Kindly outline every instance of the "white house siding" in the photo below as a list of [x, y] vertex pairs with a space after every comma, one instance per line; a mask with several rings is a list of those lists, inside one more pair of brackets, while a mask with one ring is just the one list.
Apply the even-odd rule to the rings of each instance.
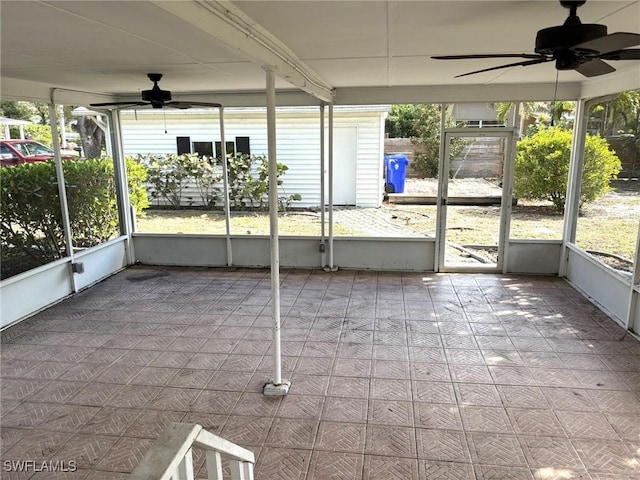
[[[283, 194], [299, 193], [303, 200], [294, 204], [299, 207], [316, 207], [320, 205], [320, 129], [319, 108], [283, 108], [277, 110], [277, 161], [290, 167], [283, 178]], [[220, 131], [217, 111], [193, 110], [185, 111], [171, 111], [159, 112], [150, 110], [122, 113], [123, 144], [125, 155], [177, 153], [176, 137], [190, 137], [191, 142], [220, 142]], [[379, 207], [382, 199], [382, 168], [384, 133], [384, 120], [388, 109], [384, 107], [367, 107], [339, 108], [334, 109], [334, 128], [357, 126], [356, 191], [356, 205], [362, 207]], [[267, 155], [267, 145], [266, 111], [262, 109], [227, 109], [224, 113], [226, 142], [235, 141], [235, 136], [249, 137], [251, 154]], [[328, 168], [328, 153], [325, 161]]]

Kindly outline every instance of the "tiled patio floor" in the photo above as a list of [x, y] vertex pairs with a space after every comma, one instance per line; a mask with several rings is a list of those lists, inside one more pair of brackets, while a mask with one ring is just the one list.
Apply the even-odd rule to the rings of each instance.
[[[74, 460], [80, 469], [74, 474], [8, 473], [4, 461], [2, 478], [125, 479], [166, 424], [177, 421], [195, 422], [257, 453], [256, 479], [599, 479], [640, 479], [640, 344], [560, 279], [539, 277], [300, 271], [282, 272], [283, 370], [293, 383], [287, 398], [265, 398], [260, 391], [271, 370], [270, 343], [269, 271], [257, 270], [160, 269], [139, 267], [128, 270], [2, 333], [2, 460]], [[203, 456], [198, 453], [196, 471], [204, 478]]]

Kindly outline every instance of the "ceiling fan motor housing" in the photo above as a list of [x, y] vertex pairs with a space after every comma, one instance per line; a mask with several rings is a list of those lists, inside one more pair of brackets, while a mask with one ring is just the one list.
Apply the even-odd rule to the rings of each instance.
[[586, 0], [560, 0], [560, 4], [565, 8], [569, 9], [576, 8], [576, 9], [586, 3]]
[[585, 42], [599, 38], [607, 35], [607, 26], [598, 24], [584, 24], [568, 25], [564, 25], [551, 27], [538, 31], [535, 44], [535, 52], [541, 54], [552, 55], [560, 50], [568, 50]]
[[141, 92], [141, 96], [143, 101], [156, 102], [165, 102], [170, 101], [172, 97], [170, 91], [161, 90], [156, 84], [151, 90], [145, 90]]
[[162, 108], [164, 103], [169, 101], [172, 99], [171, 92], [160, 89], [158, 83], [162, 78], [163, 75], [158, 73], [148, 73], [147, 76], [154, 84], [153, 88], [149, 90], [145, 90], [141, 92], [141, 96], [143, 101], [147, 101], [151, 103], [153, 108]]

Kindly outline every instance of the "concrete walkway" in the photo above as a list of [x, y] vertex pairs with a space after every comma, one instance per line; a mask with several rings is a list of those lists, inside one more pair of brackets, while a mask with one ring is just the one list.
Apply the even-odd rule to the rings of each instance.
[[386, 237], [425, 237], [430, 236], [425, 233], [420, 232], [402, 224], [404, 222], [410, 224], [408, 215], [415, 215], [410, 212], [404, 212], [392, 207], [384, 206], [380, 208], [357, 208], [351, 207], [339, 208], [334, 211], [334, 219], [336, 223], [341, 224], [357, 230], [359, 235], [365, 236]]

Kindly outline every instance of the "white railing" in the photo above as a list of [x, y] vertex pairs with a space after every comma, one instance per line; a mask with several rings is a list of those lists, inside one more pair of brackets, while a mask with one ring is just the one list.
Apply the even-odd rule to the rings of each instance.
[[135, 480], [194, 480], [194, 473], [192, 451], [192, 447], [195, 446], [205, 450], [208, 476], [208, 480], [223, 480], [222, 456], [230, 460], [231, 480], [253, 480], [253, 469], [255, 458], [253, 453], [203, 429], [202, 425], [185, 423], [172, 423], [163, 432], [132, 473], [130, 479]]

